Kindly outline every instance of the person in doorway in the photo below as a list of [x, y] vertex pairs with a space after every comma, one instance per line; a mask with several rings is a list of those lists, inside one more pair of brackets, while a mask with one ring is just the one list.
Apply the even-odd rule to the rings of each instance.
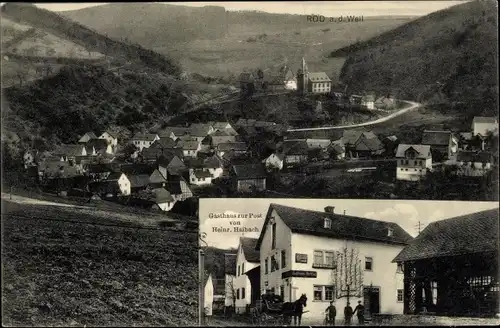
[[333, 326], [335, 325], [336, 309], [335, 304], [334, 306], [333, 301], [331, 301], [325, 312], [328, 314], [328, 319], [327, 324]]
[[349, 302], [347, 302], [347, 304], [345, 308], [344, 309], [345, 325], [349, 326], [351, 324], [351, 320], [353, 315], [353, 311], [352, 307], [351, 307]]
[[360, 299], [358, 302], [358, 304], [354, 310], [353, 315], [356, 314], [357, 314], [358, 321], [359, 325], [364, 325], [364, 306], [361, 301]]

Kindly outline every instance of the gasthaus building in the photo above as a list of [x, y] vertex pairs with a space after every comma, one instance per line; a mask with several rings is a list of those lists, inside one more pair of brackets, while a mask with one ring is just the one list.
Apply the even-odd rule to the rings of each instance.
[[338, 318], [343, 317], [343, 310], [347, 302], [347, 294], [353, 309], [359, 300], [363, 300], [365, 307], [365, 316], [369, 319], [373, 313], [403, 314], [404, 276], [400, 264], [391, 262], [413, 238], [396, 223], [386, 222], [334, 213], [333, 206], [326, 207], [324, 212], [307, 210], [275, 204], [271, 204], [255, 248], [260, 252], [260, 282], [261, 294], [270, 291], [283, 296], [285, 302], [294, 301], [305, 293], [308, 299], [303, 320], [323, 320], [325, 316], [324, 312], [330, 301], [334, 301], [337, 308]]

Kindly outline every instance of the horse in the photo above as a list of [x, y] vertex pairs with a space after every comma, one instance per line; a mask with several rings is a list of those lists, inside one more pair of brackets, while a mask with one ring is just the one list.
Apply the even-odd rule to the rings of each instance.
[[293, 302], [285, 302], [283, 305], [283, 316], [285, 324], [291, 324], [291, 318], [293, 317], [295, 327], [297, 324], [297, 318], [298, 320], [298, 325], [301, 326], [301, 317], [304, 312], [303, 308], [307, 306], [307, 298], [306, 294], [302, 294], [300, 298]]

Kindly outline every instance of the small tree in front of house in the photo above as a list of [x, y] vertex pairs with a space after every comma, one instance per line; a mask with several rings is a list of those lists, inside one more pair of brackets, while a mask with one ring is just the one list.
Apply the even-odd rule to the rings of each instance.
[[234, 283], [235, 277], [230, 275], [229, 275], [227, 280], [226, 282], [225, 295], [226, 299], [229, 297], [231, 301], [231, 306], [232, 308], [229, 312], [226, 306], [225, 316], [227, 317], [232, 315], [232, 314], [236, 309], [236, 289], [234, 285]]
[[348, 248], [346, 245], [342, 250], [337, 252], [336, 257], [336, 265], [333, 271], [333, 278], [336, 289], [336, 299], [345, 298], [350, 302], [350, 297], [359, 298], [362, 296], [363, 280], [363, 273], [361, 261], [358, 250], [353, 248]]

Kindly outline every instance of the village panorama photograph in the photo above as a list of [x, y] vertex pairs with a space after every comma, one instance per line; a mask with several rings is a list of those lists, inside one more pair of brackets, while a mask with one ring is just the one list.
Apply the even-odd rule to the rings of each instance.
[[[201, 275], [199, 269], [199, 200], [204, 198], [375, 199], [402, 202], [409, 200], [481, 202], [498, 201], [498, 4], [492, 0], [468, 1], [360, 1], [270, 2], [0, 3], [1, 87], [2, 323], [6, 326], [191, 326], [204, 319], [199, 301]], [[303, 322], [319, 316], [317, 309], [303, 315]], [[313, 291], [304, 290], [309, 307], [314, 302]], [[353, 310], [362, 298], [352, 298]], [[388, 310], [381, 299], [380, 313]], [[255, 315], [261, 323], [267, 314]]]
[[497, 202], [471, 202], [466, 205], [462, 202], [450, 201], [334, 199], [219, 199], [200, 200], [200, 302], [201, 324], [209, 326], [275, 325], [332, 326], [336, 325], [421, 326], [500, 325], [498, 254], [499, 206]]

